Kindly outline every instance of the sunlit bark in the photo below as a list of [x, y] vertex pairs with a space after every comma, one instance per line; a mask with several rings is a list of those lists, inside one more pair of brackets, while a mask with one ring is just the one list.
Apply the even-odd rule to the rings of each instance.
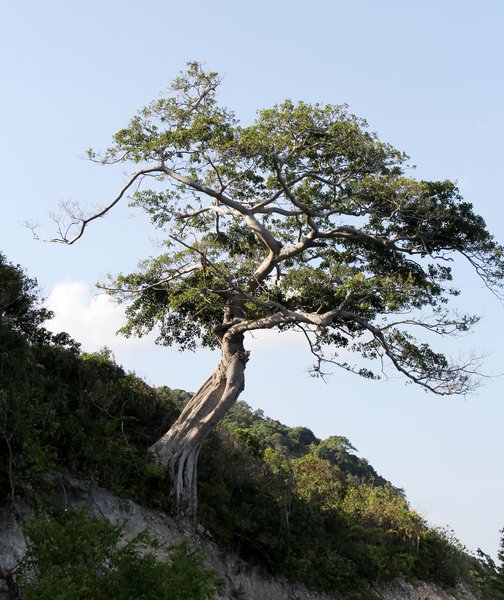
[[245, 385], [244, 373], [248, 357], [243, 345], [243, 335], [239, 334], [231, 337], [224, 337], [222, 344], [222, 353], [221, 360], [217, 368], [187, 404], [177, 420], [165, 435], [154, 444], [149, 449], [159, 463], [167, 466], [173, 494], [179, 517], [194, 522], [197, 508], [197, 465], [199, 453], [203, 443], [212, 429], [237, 400]]

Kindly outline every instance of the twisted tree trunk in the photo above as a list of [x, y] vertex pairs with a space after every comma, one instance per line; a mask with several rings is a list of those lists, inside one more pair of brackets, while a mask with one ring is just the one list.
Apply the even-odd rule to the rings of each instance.
[[167, 433], [149, 448], [159, 463], [167, 466], [179, 518], [194, 524], [196, 520], [197, 502], [197, 463], [201, 446], [214, 426], [220, 421], [229, 409], [237, 400], [245, 385], [244, 373], [249, 353], [245, 351], [243, 344], [243, 334], [236, 334], [232, 336], [224, 336], [221, 347], [222, 351], [221, 360], [215, 372], [210, 376], [187, 404], [176, 421]]

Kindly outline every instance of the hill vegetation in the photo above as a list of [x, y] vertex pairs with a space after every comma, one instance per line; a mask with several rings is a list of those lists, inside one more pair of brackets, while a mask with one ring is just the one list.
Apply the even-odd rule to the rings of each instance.
[[[363, 598], [371, 596], [370, 583], [388, 581], [396, 577], [435, 582], [448, 587], [461, 580], [472, 580], [471, 571], [488, 572], [466, 554], [450, 532], [430, 527], [421, 516], [410, 508], [403, 492], [380, 476], [343, 435], [320, 440], [306, 427], [288, 427], [238, 402], [205, 444], [199, 466], [199, 521], [219, 544], [250, 560], [316, 589], [342, 593], [360, 591]], [[79, 345], [66, 334], [52, 334], [42, 326], [51, 313], [40, 307], [36, 282], [0, 254], [0, 502], [5, 505], [25, 498], [43, 514], [46, 509], [44, 474], [55, 469], [93, 480], [122, 496], [168, 512], [172, 511], [165, 468], [150, 461], [146, 449], [170, 427], [191, 395], [185, 391], [150, 387], [133, 374], [124, 372], [106, 349], [90, 354], [80, 352]], [[493, 578], [497, 582], [503, 571], [494, 565]]]

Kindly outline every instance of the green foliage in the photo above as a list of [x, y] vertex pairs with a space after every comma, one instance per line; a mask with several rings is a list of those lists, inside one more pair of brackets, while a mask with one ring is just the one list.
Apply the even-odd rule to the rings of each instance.
[[141, 109], [113, 138], [111, 147], [100, 157], [103, 163], [124, 162], [135, 171], [123, 191], [130, 191], [132, 203], [145, 211], [164, 237], [162, 254], [144, 259], [135, 273], [117, 275], [108, 289], [127, 305], [125, 335], [142, 335], [156, 328], [159, 343], [193, 350], [199, 345], [217, 348], [225, 331], [301, 328], [311, 340], [311, 351], [317, 356], [314, 372], [320, 374], [325, 360], [368, 378], [379, 377], [366, 365], [352, 365], [338, 361], [337, 352], [344, 347], [372, 360], [386, 357], [396, 369], [419, 385], [439, 394], [466, 393], [473, 388], [473, 368], [452, 363], [411, 332], [432, 331], [444, 335], [468, 332], [478, 317], [448, 312], [448, 301], [460, 292], [451, 286], [453, 256], [465, 257], [487, 285], [498, 294], [502, 292], [503, 249], [488, 232], [484, 221], [450, 181], [418, 181], [409, 175], [408, 157], [370, 132], [366, 121], [351, 114], [346, 106], [311, 104], [287, 100], [259, 113], [252, 124], [239, 124], [233, 112], [219, 105], [217, 91], [221, 81], [217, 73], [206, 71], [194, 61], [173, 83], [166, 95]]
[[223, 420], [223, 424], [246, 444], [257, 452], [264, 452], [267, 448], [278, 449], [292, 456], [301, 457], [313, 452], [315, 456], [326, 460], [360, 482], [373, 482], [378, 485], [384, 485], [389, 483], [376, 472], [367, 460], [356, 455], [357, 450], [351, 444], [348, 439], [342, 436], [332, 436], [324, 440], [320, 440], [306, 427], [289, 427], [277, 421], [264, 416], [263, 410], [253, 410], [244, 402], [239, 401], [232, 407]]
[[467, 554], [467, 550], [461, 544], [450, 529], [444, 528], [432, 528], [423, 531], [418, 548], [418, 558], [414, 568], [415, 576], [419, 579], [425, 579], [439, 582], [442, 586], [454, 587], [456, 583], [465, 579], [472, 583], [474, 582], [468, 577], [468, 573], [472, 570], [474, 561]]
[[357, 449], [353, 447], [347, 438], [343, 436], [332, 436], [320, 442], [314, 449], [314, 453], [317, 457], [329, 461], [332, 465], [337, 465], [340, 469], [360, 482], [372, 482], [377, 485], [386, 485], [388, 482], [376, 472], [366, 459], [356, 455]]
[[[61, 404], [74, 375], [73, 368], [78, 352], [78, 345], [65, 334], [53, 335], [41, 325], [52, 314], [39, 306], [36, 280], [28, 278], [19, 266], [12, 265], [0, 253], [0, 280], [3, 286], [0, 295], [0, 503], [17, 488], [23, 475], [31, 475], [42, 472], [54, 464], [56, 449], [52, 444], [43, 444], [40, 439], [58, 436], [59, 420], [57, 407]], [[58, 374], [65, 373], [63, 381], [58, 385]]]
[[306, 427], [288, 427], [277, 421], [265, 417], [261, 410], [252, 412], [250, 408], [244, 402], [237, 402], [224, 418], [223, 423], [234, 432], [240, 429], [247, 432], [256, 439], [262, 452], [267, 448], [282, 448], [293, 455], [300, 456], [309, 452], [312, 445], [318, 443], [317, 437]]
[[52, 316], [51, 312], [39, 306], [38, 287], [36, 280], [30, 278], [25, 274], [20, 266], [9, 263], [4, 255], [0, 253], [0, 322], [3, 327], [7, 326], [15, 332], [19, 332], [31, 340], [50, 339], [50, 334], [40, 326], [44, 321]]
[[116, 492], [142, 498], [166, 486], [163, 470], [147, 461], [146, 448], [167, 430], [180, 412], [176, 404], [185, 394], [164, 389], [158, 393], [132, 374], [128, 374], [115, 364], [108, 350], [79, 356], [78, 345], [65, 334], [53, 335], [43, 328], [42, 321], [50, 315], [38, 306], [35, 281], [28, 278], [21, 269], [0, 258], [0, 277], [7, 285], [2, 297], [4, 301], [0, 330], [0, 502], [31, 489], [34, 478], [52, 468], [68, 469], [77, 474], [97, 481]]
[[155, 558], [153, 552], [160, 546], [143, 533], [127, 543], [123, 538], [123, 526], [112, 525], [107, 519], [90, 520], [83, 511], [61, 512], [53, 516], [43, 515], [28, 521], [24, 528], [28, 538], [28, 549], [22, 565], [23, 575], [21, 587], [23, 600], [130, 600], [212, 600], [221, 583], [215, 572], [204, 567], [202, 555], [192, 549], [185, 542], [169, 549], [170, 560], [167, 564]]
[[[392, 487], [356, 451], [347, 438], [337, 435], [321, 441], [306, 427], [287, 427], [240, 402], [228, 414], [219, 430], [209, 438], [201, 453], [199, 492], [200, 519], [220, 543], [249, 559], [317, 589], [334, 591], [369, 590], [369, 582], [400, 576], [434, 581], [450, 586], [468, 571], [464, 552], [446, 532], [429, 529], [423, 520], [409, 508], [402, 491]], [[44, 495], [44, 473], [51, 469], [68, 470], [78, 476], [91, 479], [123, 495], [157, 508], [170, 509], [164, 468], [149, 461], [145, 450], [168, 429], [191, 394], [165, 387], [155, 390], [116, 364], [109, 350], [80, 355], [76, 344], [64, 335], [54, 336], [43, 330], [33, 280], [25, 284], [22, 270], [4, 261], [0, 265], [16, 283], [17, 294], [26, 293], [22, 323], [7, 315], [0, 322], [0, 484], [2, 503], [22, 494], [31, 500]], [[150, 591], [137, 588], [149, 578], [155, 590], [162, 568], [151, 558], [137, 553], [148, 548], [140, 538], [118, 552], [114, 548], [122, 533], [103, 522], [88, 522], [83, 515], [65, 514], [39, 518], [28, 526], [33, 545], [26, 563], [42, 574], [37, 583], [27, 583], [27, 599], [102, 598], [92, 587], [99, 585], [112, 598], [150, 598]], [[184, 549], [170, 568], [170, 578], [183, 580], [195, 557]], [[196, 589], [179, 598], [198, 598]], [[135, 575], [141, 565], [144, 575]]]
[[115, 491], [140, 497], [152, 491], [152, 486], [165, 485], [163, 474], [148, 463], [146, 449], [173, 421], [178, 413], [176, 407], [156, 396], [155, 392], [133, 375], [127, 374], [112, 362], [104, 363], [103, 355], [87, 355], [82, 358], [62, 347], [36, 347], [20, 346], [17, 354], [11, 353], [12, 366], [15, 371], [9, 379], [2, 379], [0, 390], [0, 432], [5, 442], [0, 448], [5, 459], [0, 467], [0, 473], [7, 484], [1, 491], [13, 494], [29, 484], [31, 478], [52, 468], [64, 468], [96, 481]]
[[337, 467], [333, 467], [328, 461], [319, 459], [318, 457], [308, 455], [293, 462], [294, 493], [299, 499], [316, 510], [324, 512], [337, 507], [344, 493], [345, 483], [344, 475]]
[[[253, 411], [243, 403], [239, 403], [203, 448], [200, 466], [200, 518], [222, 545], [226, 545], [246, 559], [262, 563], [274, 573], [281, 572], [314, 588], [329, 591], [369, 593], [369, 582], [390, 580], [398, 576], [413, 580], [433, 581], [448, 586], [468, 576], [469, 567], [468, 558], [454, 538], [441, 531], [430, 529], [422, 518], [410, 509], [402, 491], [393, 487], [382, 478], [371, 475], [362, 479], [337, 464], [347, 465], [353, 447], [346, 438], [330, 437], [327, 445], [317, 440], [301, 454], [292, 439], [293, 452], [288, 452], [289, 443], [278, 444], [279, 437], [266, 428], [267, 437], [261, 438], [253, 424], [266, 420], [260, 411]], [[317, 452], [320, 447], [329, 453], [332, 460], [320, 457]], [[289, 427], [283, 426], [283, 436], [288, 437]]]
[[481, 591], [485, 600], [500, 600], [504, 599], [504, 528], [501, 533], [500, 545], [497, 558], [497, 562], [479, 549], [478, 554], [483, 563], [482, 567], [477, 570], [476, 577]]

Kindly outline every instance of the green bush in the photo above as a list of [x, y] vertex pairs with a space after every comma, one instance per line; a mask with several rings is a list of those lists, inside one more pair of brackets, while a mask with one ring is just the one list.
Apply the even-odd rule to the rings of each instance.
[[501, 532], [500, 546], [497, 557], [498, 562], [483, 552], [479, 548], [478, 553], [482, 563], [475, 574], [481, 592], [484, 600], [504, 600], [504, 528]]
[[469, 558], [465, 549], [455, 537], [451, 530], [443, 528], [431, 528], [424, 531], [420, 540], [417, 558], [414, 567], [414, 574], [419, 580], [435, 581], [446, 587], [453, 587], [469, 573]]
[[83, 511], [60, 512], [52, 516], [43, 515], [27, 522], [24, 529], [29, 541], [27, 554], [22, 564], [20, 587], [23, 600], [211, 600], [222, 584], [214, 571], [205, 567], [200, 553], [190, 549], [186, 542], [171, 548], [169, 562], [161, 562], [152, 554], [159, 546], [144, 533], [125, 544], [122, 526], [111, 525], [106, 519], [90, 520]]

